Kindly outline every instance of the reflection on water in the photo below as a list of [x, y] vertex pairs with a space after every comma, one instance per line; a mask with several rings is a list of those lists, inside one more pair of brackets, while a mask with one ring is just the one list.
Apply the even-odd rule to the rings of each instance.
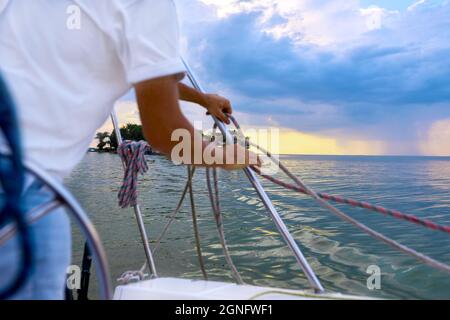
[[[421, 264], [370, 237], [318, 207], [312, 200], [263, 181], [268, 193], [326, 289], [332, 291], [381, 297], [414, 298], [450, 298], [450, 277]], [[285, 165], [317, 190], [355, 198], [429, 218], [438, 223], [450, 225], [450, 158], [391, 157], [283, 156]], [[223, 213], [226, 236], [236, 265], [247, 283], [259, 285], [292, 288], [307, 288], [307, 282], [295, 260], [277, 232], [263, 205], [242, 173], [238, 172], [220, 172], [221, 205]], [[113, 279], [117, 278], [123, 271], [138, 269], [145, 258], [131, 208], [123, 210], [117, 207], [117, 193], [122, 177], [122, 170], [118, 156], [107, 154], [89, 154], [67, 180], [67, 184], [90, 214], [98, 229], [107, 250]], [[140, 200], [150, 239], [156, 239], [177, 203], [186, 179], [186, 168], [173, 166], [162, 157], [151, 157], [155, 162], [149, 163], [150, 172], [140, 180]], [[450, 236], [375, 213], [339, 205], [345, 212], [398, 241], [450, 265]], [[183, 208], [157, 253], [156, 262], [160, 275], [193, 278], [201, 278], [195, 251], [189, 202], [185, 202]], [[195, 177], [194, 186], [201, 238], [209, 279], [231, 281], [219, 243], [204, 180], [204, 170], [197, 170]], [[367, 268], [371, 265], [378, 265], [382, 270], [381, 290], [371, 291], [366, 288]], [[82, 242], [79, 234], [74, 232], [74, 263], [81, 263]]]

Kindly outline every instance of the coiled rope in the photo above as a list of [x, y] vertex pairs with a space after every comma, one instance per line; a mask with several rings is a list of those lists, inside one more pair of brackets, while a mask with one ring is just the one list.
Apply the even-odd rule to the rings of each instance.
[[[328, 201], [333, 201], [338, 203], [347, 204], [381, 213], [435, 230], [450, 233], [450, 227], [437, 224], [431, 221], [408, 214], [348, 198], [321, 193], [317, 193], [306, 185], [302, 180], [290, 172], [281, 161], [273, 157], [271, 153], [256, 144], [249, 142], [253, 146], [265, 154], [290, 178], [294, 181], [296, 186], [262, 173], [258, 168], [251, 166], [252, 170], [266, 179], [285, 188], [308, 195], [317, 201], [319, 205], [373, 237], [388, 244], [402, 252], [412, 256], [426, 264], [445, 272], [450, 273], [450, 266], [416, 251], [370, 228], [331, 205]], [[144, 156], [149, 144], [145, 142], [137, 142], [125, 141], [119, 148], [119, 153], [126, 166], [123, 184], [119, 193], [119, 206], [124, 207], [136, 204], [137, 198], [137, 173], [144, 174], [148, 169]], [[206, 180], [210, 199], [223, 252], [234, 279], [240, 284], [244, 283], [231, 258], [225, 238], [222, 215], [220, 209], [217, 169], [206, 168]], [[188, 190], [190, 194], [193, 223], [198, 259], [205, 280], [207, 277], [200, 245], [200, 239], [197, 222], [195, 208], [192, 185], [192, 179], [195, 169], [188, 167], [188, 179], [180, 200], [174, 212], [166, 224], [153, 249], [153, 254], [157, 250], [163, 237], [164, 237], [179, 211]], [[139, 271], [125, 273], [124, 276], [130, 278], [137, 275], [141, 278], [146, 267], [146, 262]], [[233, 116], [228, 116], [243, 137], [243, 133], [241, 127]], [[210, 169], [213, 171], [213, 188], [211, 184]], [[217, 125], [213, 126], [213, 133], [217, 130]]]
[[[386, 243], [402, 252], [412, 256], [426, 264], [442, 271], [450, 273], [450, 266], [449, 266], [430, 257], [416, 251], [370, 228], [364, 224], [349, 216], [330, 204], [324, 199], [319, 196], [315, 191], [310, 188], [299, 178], [293, 174], [277, 159], [272, 156], [270, 152], [251, 142], [249, 143], [267, 155], [286, 175], [294, 181], [296, 185], [308, 195], [309, 195], [314, 199], [324, 208], [328, 210], [342, 219], [352, 224], [356, 227], [375, 238]], [[242, 136], [243, 134], [241, 127], [233, 116], [229, 115], [233, 123], [240, 133]]]
[[145, 157], [145, 152], [148, 150], [149, 146], [146, 141], [133, 141], [125, 140], [118, 148], [118, 153], [124, 164], [125, 168], [123, 182], [118, 194], [119, 206], [123, 208], [136, 205], [137, 203], [138, 191], [137, 193], [138, 174], [145, 174], [148, 170], [148, 166]]
[[[118, 152], [125, 165], [125, 172], [123, 182], [118, 195], [119, 199], [119, 205], [123, 208], [137, 204], [137, 181], [138, 173], [143, 174], [149, 170], [145, 158], [145, 151], [148, 150], [148, 144], [144, 141], [135, 142], [131, 141], [125, 141], [118, 147]], [[162, 240], [166, 234], [181, 208], [187, 192], [189, 189], [193, 225], [197, 254], [201, 271], [205, 280], [207, 278], [207, 274], [202, 253], [195, 206], [192, 182], [193, 175], [195, 171], [195, 167], [188, 166], [188, 178], [182, 194], [177, 206], [157, 239], [154, 247], [151, 253], [155, 254]], [[222, 249], [227, 263], [230, 268], [233, 278], [241, 285], [243, 281], [232, 260], [225, 238], [222, 216], [220, 209], [219, 195], [217, 173], [215, 169], [213, 170], [214, 194], [212, 190], [209, 169], [207, 169], [206, 173], [208, 189], [210, 195], [211, 203]], [[135, 279], [144, 279], [147, 263], [145, 262], [139, 271], [128, 271], [122, 274], [119, 280], [123, 284]]]
[[[143, 174], [148, 171], [148, 166], [145, 157], [145, 153], [149, 148], [148, 142], [142, 141], [136, 142], [126, 140], [118, 147], [118, 152], [125, 166], [125, 170], [123, 182], [118, 195], [120, 207], [124, 208], [137, 204], [137, 191], [138, 173]], [[158, 238], [152, 252], [154, 255], [159, 247], [162, 240], [173, 222], [181, 207], [187, 192], [189, 189], [192, 214], [193, 227], [195, 237], [196, 249], [203, 278], [207, 280], [207, 274], [201, 249], [200, 237], [198, 228], [192, 183], [192, 178], [196, 168], [188, 166], [188, 179], [180, 200], [177, 206], [164, 227], [162, 232]], [[133, 280], [145, 279], [144, 273], [147, 266], [146, 261], [140, 269], [140, 270], [124, 272], [118, 280], [121, 283], [127, 283]]]

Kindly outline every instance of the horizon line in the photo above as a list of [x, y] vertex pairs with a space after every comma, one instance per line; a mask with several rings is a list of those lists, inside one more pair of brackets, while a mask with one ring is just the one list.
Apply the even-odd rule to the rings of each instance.
[[296, 156], [294, 155], [303, 156], [342, 156], [369, 157], [425, 157], [444, 158], [450, 158], [450, 155], [416, 155], [412, 154], [410, 155], [388, 154], [372, 155], [374, 154], [315, 154], [293, 153], [280, 153], [278, 154], [272, 154], [275, 155], [287, 155]]

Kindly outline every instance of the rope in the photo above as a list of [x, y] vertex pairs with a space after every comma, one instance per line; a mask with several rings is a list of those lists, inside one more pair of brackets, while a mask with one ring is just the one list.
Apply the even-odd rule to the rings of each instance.
[[[209, 169], [206, 169], [206, 175], [208, 190], [210, 197], [220, 241], [223, 249], [225, 258], [230, 268], [233, 277], [239, 285], [244, 283], [231, 258], [225, 238], [221, 213], [220, 212], [220, 205], [218, 195], [218, 183], [216, 170], [214, 170], [214, 186], [216, 198], [213, 194], [209, 172]], [[152, 253], [155, 254], [161, 243], [161, 241], [167, 233], [170, 227], [180, 210], [188, 189], [191, 193], [191, 188], [192, 178], [195, 171], [195, 167], [189, 168], [188, 166], [188, 181], [187, 181], [180, 199], [177, 206], [164, 227], [153, 248]], [[147, 266], [145, 261], [139, 271], [129, 271], [123, 274], [118, 280], [122, 283], [126, 283], [128, 282], [144, 276], [144, 272]], [[200, 247], [198, 228], [194, 226], [194, 232], [196, 232], [196, 239], [197, 251], [202, 272], [205, 279], [207, 279], [207, 274], [204, 265], [203, 258]], [[194, 222], [195, 208], [193, 208], [193, 220]]]
[[[362, 208], [387, 215], [413, 223], [417, 224], [430, 229], [444, 232], [450, 234], [450, 226], [441, 225], [433, 222], [427, 219], [422, 219], [410, 214], [403, 213], [399, 211], [389, 209], [366, 202], [359, 201], [354, 199], [333, 195], [330, 195], [326, 193], [317, 193], [318, 196], [323, 199]], [[304, 194], [308, 194], [305, 189], [282, 181], [271, 176], [262, 174], [258, 168], [252, 166], [252, 170], [264, 178], [287, 189], [293, 190]], [[254, 143], [249, 143], [263, 152], [274, 161], [272, 154]], [[230, 116], [231, 119], [238, 130], [242, 133], [241, 129], [234, 117]], [[292, 174], [285, 168], [283, 171], [289, 175]], [[277, 163], [278, 165], [283, 164]]]
[[206, 174], [207, 186], [210, 199], [218, 231], [220, 241], [224, 254], [227, 263], [231, 271], [233, 277], [239, 285], [244, 283], [232, 260], [225, 237], [223, 225], [223, 221], [220, 209], [219, 192], [218, 186], [217, 171], [214, 167], [212, 170], [213, 171], [214, 189], [214, 193], [213, 193], [211, 185], [210, 170], [212, 169], [206, 168]]
[[[439, 225], [431, 221], [397, 211], [388, 209], [368, 203], [323, 193], [317, 193], [301, 181], [301, 179], [291, 173], [279, 160], [274, 158], [270, 153], [254, 143], [249, 143], [265, 154], [289, 177], [297, 184], [290, 184], [264, 174], [256, 166], [251, 169], [266, 179], [285, 188], [311, 196], [324, 208], [375, 238], [382, 241], [403, 252], [437, 269], [450, 273], [450, 266], [446, 265], [397, 242], [370, 228], [339, 210], [326, 201], [332, 201], [366, 209], [381, 213], [400, 219], [418, 224], [431, 229], [450, 233], [450, 227]], [[136, 142], [126, 141], [119, 146], [118, 152], [125, 164], [125, 173], [122, 186], [119, 192], [119, 205], [123, 208], [137, 203], [137, 177], [138, 173], [144, 174], [148, 169], [144, 156], [149, 144], [143, 141]], [[222, 215], [220, 209], [217, 169], [206, 168], [206, 180], [210, 199], [218, 231], [219, 237], [226, 261], [230, 268], [233, 278], [240, 284], [244, 283], [232, 260], [225, 238]], [[188, 180], [180, 200], [174, 212], [165, 226], [154, 247], [153, 252], [154, 254], [179, 211], [188, 190], [190, 194], [193, 224], [198, 258], [203, 276], [207, 279], [200, 243], [200, 239], [197, 222], [195, 208], [192, 184], [192, 177], [196, 167], [188, 168]], [[146, 264], [145, 262], [140, 271], [130, 272], [123, 275], [121, 280], [129, 281], [136, 277], [142, 279]], [[235, 118], [230, 115], [231, 120], [242, 135], [242, 131]], [[210, 169], [213, 170], [214, 193], [211, 184]]]
[[148, 274], [143, 274], [145, 273], [141, 270], [137, 270], [139, 271], [127, 271], [123, 273], [122, 274], [117, 280], [119, 284], [124, 285], [125, 285], [131, 282], [137, 282], [145, 279]]
[[[189, 174], [188, 176], [188, 180], [185, 185], [184, 189], [181, 196], [176, 208], [175, 208], [174, 212], [170, 215], [169, 220], [164, 227], [161, 233], [157, 239], [154, 247], [152, 251], [152, 254], [156, 255], [156, 252], [160, 245], [162, 240], [167, 233], [171, 225], [172, 224], [181, 208], [183, 202], [189, 187], [190, 180], [191, 180], [195, 172], [195, 167], [192, 167], [190, 176]], [[140, 271], [141, 273], [144, 272], [147, 266], [147, 265], [146, 261], [141, 268]]]
[[148, 166], [145, 157], [145, 152], [148, 150], [149, 146], [146, 141], [140, 141], [138, 142], [126, 140], [118, 147], [118, 153], [124, 164], [125, 168], [123, 182], [118, 194], [119, 204], [120, 208], [124, 208], [137, 205], [137, 198], [138, 194], [137, 189], [138, 177], [138, 173], [143, 174], [148, 171]]
[[[364, 224], [347, 215], [337, 208], [333, 206], [323, 199], [314, 191], [310, 188], [299, 178], [293, 174], [277, 159], [272, 156], [271, 153], [255, 144], [250, 143], [264, 153], [289, 177], [296, 183], [298, 187], [305, 191], [305, 194], [309, 195], [317, 201], [319, 205], [328, 210], [342, 219], [352, 224], [356, 227], [375, 238], [386, 243], [399, 250], [416, 258], [426, 264], [445, 272], [450, 273], [450, 266], [447, 265], [414, 250], [370, 228]], [[230, 118], [238, 130], [242, 135], [242, 130], [234, 117], [230, 115]]]
[[[302, 297], [307, 299], [328, 300], [359, 300], [352, 297], [345, 297], [340, 295], [334, 296], [322, 294], [314, 294], [306, 292], [294, 292], [290, 291], [274, 290], [268, 290], [256, 294], [247, 299], [248, 300], [255, 300], [263, 296], [271, 294], [287, 295], [295, 297]], [[366, 300], [366, 296], [362, 299]]]
[[[325, 193], [317, 193], [320, 198], [331, 201], [343, 204], [347, 204], [356, 207], [358, 207], [376, 212], [391, 216], [395, 218], [405, 220], [425, 227], [430, 229], [444, 232], [450, 234], [450, 227], [442, 225], [437, 224], [427, 219], [422, 219], [410, 214], [403, 213], [399, 211], [395, 210], [388, 209], [381, 206], [374, 205], [367, 202], [363, 202], [350, 198], [345, 198], [340, 196], [332, 195]], [[295, 191], [300, 193], [307, 194], [305, 190], [292, 184], [287, 183], [268, 175], [262, 174], [260, 170], [256, 167], [252, 167], [253, 172], [254, 171], [262, 177], [274, 183], [287, 189]]]
[[209, 279], [208, 278], [207, 273], [205, 268], [204, 259], [202, 254], [201, 247], [200, 236], [197, 221], [197, 217], [195, 207], [194, 196], [192, 182], [192, 177], [191, 166], [187, 167], [189, 185], [189, 189], [191, 208], [192, 218], [196, 248], [198, 258], [201, 271], [205, 280]]

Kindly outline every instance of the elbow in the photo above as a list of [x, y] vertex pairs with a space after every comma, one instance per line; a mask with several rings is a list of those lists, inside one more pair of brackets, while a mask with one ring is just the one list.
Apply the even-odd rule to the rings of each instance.
[[149, 132], [145, 134], [146, 138], [148, 142], [152, 148], [153, 149], [163, 154], [168, 157], [170, 157], [171, 152], [172, 148], [170, 141], [170, 136], [166, 137]]

